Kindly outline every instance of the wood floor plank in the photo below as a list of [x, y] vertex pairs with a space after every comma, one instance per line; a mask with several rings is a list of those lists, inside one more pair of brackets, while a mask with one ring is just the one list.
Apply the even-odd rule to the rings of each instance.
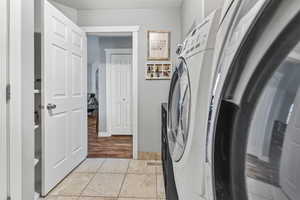
[[132, 136], [122, 136], [116, 135], [109, 137], [98, 137], [98, 134], [96, 130], [96, 118], [92, 116], [88, 116], [88, 157], [91, 158], [131, 158], [134, 156], [132, 155], [133, 149], [133, 143]]

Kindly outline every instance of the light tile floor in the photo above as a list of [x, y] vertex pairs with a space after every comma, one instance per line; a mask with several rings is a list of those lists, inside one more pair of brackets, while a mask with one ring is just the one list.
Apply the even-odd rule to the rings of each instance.
[[[47, 198], [41, 198], [41, 200], [160, 200], [165, 199], [165, 195], [162, 171], [161, 162], [157, 161], [129, 160], [130, 159], [87, 159], [78, 167], [55, 188], [50, 193]], [[148, 162], [155, 163], [155, 165], [148, 165]]]

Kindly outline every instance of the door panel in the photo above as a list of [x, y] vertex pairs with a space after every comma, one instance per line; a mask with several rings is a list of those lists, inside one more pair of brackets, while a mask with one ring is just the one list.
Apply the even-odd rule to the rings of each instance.
[[82, 109], [76, 109], [72, 111], [72, 131], [70, 132], [74, 133], [72, 135], [72, 153], [76, 153], [79, 150], [81, 150], [83, 141], [82, 140], [82, 125], [81, 121], [83, 120], [82, 118], [83, 114]]
[[86, 85], [87, 74], [86, 69], [86, 37], [84, 32], [48, 2], [44, 0], [44, 18], [43, 65], [43, 75], [42, 79], [43, 83], [43, 125], [42, 172], [42, 194], [45, 195], [81, 162], [87, 156], [87, 111], [86, 94], [87, 90]]
[[68, 61], [67, 56], [68, 58], [68, 53], [65, 46], [60, 46], [60, 44], [58, 43], [53, 43], [51, 47], [50, 46], [52, 55], [53, 53], [53, 58], [51, 61], [52, 77], [55, 77], [55, 81], [53, 81], [52, 86], [52, 96], [53, 98], [57, 97], [59, 98], [68, 96], [67, 95], [67, 76], [66, 78], [68, 67]]
[[68, 132], [67, 127], [67, 123], [68, 119], [67, 114], [63, 113], [60, 114], [54, 115], [53, 115], [51, 127], [52, 137], [48, 139], [50, 139], [49, 143], [56, 143], [56, 147], [52, 156], [53, 159], [50, 161], [52, 161], [51, 165], [55, 168], [59, 167], [60, 164], [67, 159], [67, 143], [68, 139], [66, 133]]
[[82, 60], [80, 56], [76, 55], [73, 54], [72, 57], [72, 96], [75, 97], [82, 97]]
[[128, 135], [132, 134], [131, 125], [132, 127], [131, 107], [132, 86], [131, 65], [131, 55], [111, 55], [111, 99], [112, 104], [111, 107], [112, 112], [111, 125], [111, 134], [120, 135]]

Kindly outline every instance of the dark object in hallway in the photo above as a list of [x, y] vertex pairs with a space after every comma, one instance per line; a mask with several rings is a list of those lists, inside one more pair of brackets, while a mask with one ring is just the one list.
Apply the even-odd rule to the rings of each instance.
[[93, 93], [92, 93], [88, 95], [88, 113], [91, 113], [97, 109], [98, 109], [98, 106], [99, 104], [95, 94]]
[[94, 93], [90, 93], [89, 95], [88, 93], [88, 115], [90, 116], [94, 114], [97, 116], [96, 121], [96, 132], [99, 132], [99, 103], [97, 99], [95, 94]]
[[88, 157], [91, 158], [132, 158], [133, 147], [133, 143], [132, 136], [120, 136], [102, 137], [98, 137], [98, 133], [96, 129], [97, 118], [93, 116], [89, 116], [88, 119]]

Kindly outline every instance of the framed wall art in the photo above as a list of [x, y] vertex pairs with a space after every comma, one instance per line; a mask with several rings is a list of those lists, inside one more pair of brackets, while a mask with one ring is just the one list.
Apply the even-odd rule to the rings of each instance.
[[170, 45], [171, 33], [168, 31], [148, 31], [148, 37], [147, 35], [148, 41], [148, 60], [151, 61], [166, 61], [170, 60], [170, 50], [171, 46]]
[[147, 63], [145, 69], [145, 76], [146, 80], [170, 80], [172, 75], [172, 64], [169, 62], [165, 62], [167, 63]]

